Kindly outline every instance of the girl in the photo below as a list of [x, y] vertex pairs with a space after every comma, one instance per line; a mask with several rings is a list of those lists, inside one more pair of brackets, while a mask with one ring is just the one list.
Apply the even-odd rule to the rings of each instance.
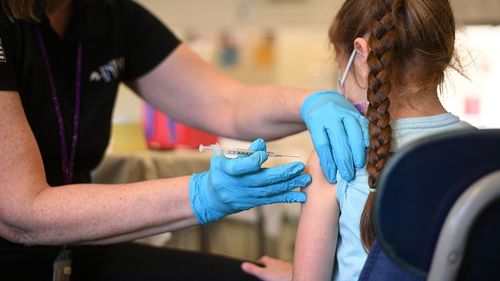
[[[454, 54], [455, 26], [453, 14], [448, 0], [347, 0], [340, 9], [329, 31], [330, 41], [334, 46], [337, 62], [343, 74], [339, 80], [339, 85], [342, 92], [369, 121], [369, 144], [366, 168], [357, 170], [354, 181], [346, 181], [338, 177], [338, 185], [330, 185], [321, 173], [316, 154], [312, 154], [308, 163], [308, 169], [313, 179], [312, 185], [305, 189], [308, 199], [302, 207], [294, 256], [293, 280], [357, 280], [375, 237], [373, 229], [372, 212], [378, 178], [391, 153], [413, 140], [442, 131], [472, 127], [444, 109], [438, 97], [438, 88], [443, 83], [446, 69], [450, 66], [459, 70], [460, 65]], [[247, 263], [243, 265], [243, 269], [265, 280], [291, 280], [290, 276], [271, 267], [279, 262], [267, 258], [260, 260], [267, 268], [257, 268]]]

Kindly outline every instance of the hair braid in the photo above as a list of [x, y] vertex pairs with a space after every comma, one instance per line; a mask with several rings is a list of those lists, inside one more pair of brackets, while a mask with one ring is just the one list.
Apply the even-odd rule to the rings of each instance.
[[[389, 97], [391, 90], [392, 68], [395, 51], [399, 38], [398, 32], [395, 26], [395, 20], [393, 10], [393, 0], [375, 0], [372, 5], [373, 9], [373, 17], [368, 45], [371, 50], [367, 59], [367, 63], [369, 67], [367, 96], [369, 104], [367, 115], [369, 122], [370, 145], [367, 158], [367, 169], [369, 176], [369, 184], [370, 188], [375, 188], [379, 176], [384, 166], [390, 155], [392, 132], [390, 125], [390, 116], [389, 112], [390, 102]], [[375, 238], [372, 219], [373, 202], [375, 198], [375, 193], [370, 193], [365, 206], [360, 224], [361, 232], [361, 237], [363, 244], [366, 249], [371, 249], [372, 243]]]

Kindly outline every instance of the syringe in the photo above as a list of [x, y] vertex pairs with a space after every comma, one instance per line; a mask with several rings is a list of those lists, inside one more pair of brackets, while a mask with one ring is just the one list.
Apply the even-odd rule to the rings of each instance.
[[[256, 152], [248, 149], [225, 147], [218, 144], [214, 144], [209, 146], [201, 145], [199, 147], [199, 151], [202, 152], [208, 151], [215, 155], [229, 155], [233, 156], [242, 155], [250, 155]], [[271, 157], [287, 157], [300, 158], [300, 156], [294, 155], [290, 155], [274, 152], [267, 151], [268, 156]]]

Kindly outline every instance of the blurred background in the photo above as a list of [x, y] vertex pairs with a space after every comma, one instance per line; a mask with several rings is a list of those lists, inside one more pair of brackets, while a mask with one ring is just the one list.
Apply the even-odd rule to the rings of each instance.
[[[343, 1], [337, 0], [142, 0], [138, 1], [165, 23], [182, 41], [190, 45], [200, 56], [226, 74], [247, 83], [274, 83], [313, 89], [337, 89], [337, 71], [332, 50], [327, 35], [329, 25]], [[441, 94], [445, 107], [451, 112], [479, 128], [500, 128], [500, 92], [497, 81], [500, 77], [500, 0], [452, 0], [459, 31], [457, 45], [467, 77], [451, 71]], [[144, 131], [144, 120], [148, 115], [148, 110], [140, 99], [123, 86], [120, 90], [114, 114], [113, 135], [106, 158], [94, 174], [96, 181], [105, 182], [127, 182], [159, 177], [176, 176], [204, 170], [208, 167], [209, 156], [197, 152], [188, 145], [156, 146], [146, 143]], [[213, 252], [245, 259], [255, 259], [264, 254], [288, 260], [292, 258], [294, 237], [300, 206], [296, 205], [277, 205], [264, 207], [232, 216], [210, 226], [196, 227], [142, 240], [163, 247], [174, 247]], [[303, 133], [269, 143], [269, 150], [298, 155], [304, 163], [312, 148], [308, 133]], [[219, 143], [232, 146], [247, 147], [248, 143], [225, 139], [217, 139]], [[269, 165], [275, 165], [292, 160], [282, 159], [270, 161]]]

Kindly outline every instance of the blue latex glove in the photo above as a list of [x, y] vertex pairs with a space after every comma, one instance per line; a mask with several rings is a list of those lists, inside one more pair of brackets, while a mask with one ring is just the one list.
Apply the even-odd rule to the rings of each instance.
[[190, 196], [191, 206], [196, 217], [201, 224], [205, 224], [220, 219], [224, 216], [265, 204], [282, 203], [305, 202], [307, 195], [298, 191], [292, 191], [292, 189], [309, 185], [311, 181], [310, 175], [303, 173], [305, 166], [300, 162], [295, 162], [280, 166], [269, 168], [261, 168], [262, 164], [268, 159], [265, 143], [261, 138], [252, 143], [250, 150], [258, 151], [251, 155], [232, 159], [222, 156], [212, 156], [210, 171], [192, 175], [190, 182]]
[[336, 183], [337, 168], [340, 170], [340, 174], [344, 179], [348, 181], [352, 180], [355, 174], [355, 168], [363, 168], [366, 160], [366, 147], [368, 147], [368, 122], [347, 99], [338, 92], [328, 91], [320, 91], [309, 96], [304, 102], [301, 109], [301, 116], [310, 132], [315, 149], [319, 157], [321, 167], [326, 177], [330, 183]]

